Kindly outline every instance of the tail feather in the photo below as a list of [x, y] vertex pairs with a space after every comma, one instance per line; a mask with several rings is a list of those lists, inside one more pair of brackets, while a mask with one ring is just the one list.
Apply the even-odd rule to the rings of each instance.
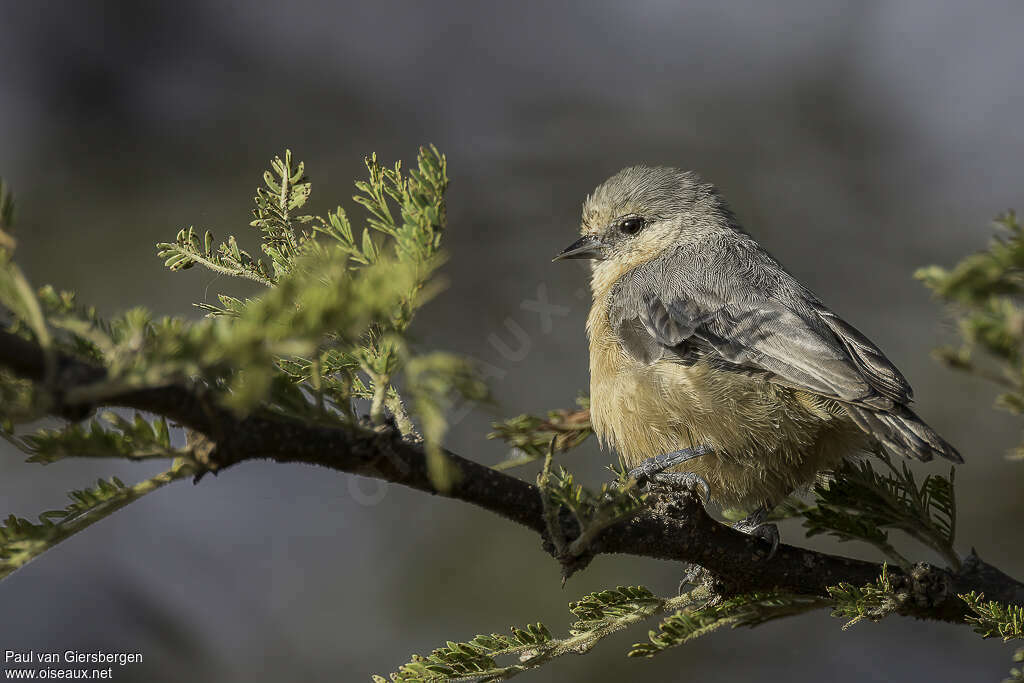
[[929, 461], [936, 455], [957, 463], [962, 463], [963, 459], [955, 448], [943, 439], [911, 410], [903, 406], [896, 406], [893, 410], [881, 411], [854, 405], [846, 405], [848, 412], [859, 428], [878, 439], [887, 449], [908, 457], [913, 457], [923, 461]]

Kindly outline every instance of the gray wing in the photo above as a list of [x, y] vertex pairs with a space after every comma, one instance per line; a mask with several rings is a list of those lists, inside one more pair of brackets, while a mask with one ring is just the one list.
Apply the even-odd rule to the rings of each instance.
[[610, 321], [626, 351], [647, 363], [665, 357], [685, 363], [703, 359], [733, 371], [764, 375], [770, 381], [848, 402], [883, 410], [912, 402], [912, 391], [905, 379], [874, 344], [817, 300], [756, 245], [731, 245], [709, 258], [707, 253], [689, 254], [682, 251], [662, 257], [636, 269], [617, 283], [610, 304]]

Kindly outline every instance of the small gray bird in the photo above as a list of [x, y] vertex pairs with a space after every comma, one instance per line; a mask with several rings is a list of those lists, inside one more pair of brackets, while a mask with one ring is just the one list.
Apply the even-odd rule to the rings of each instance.
[[894, 453], [929, 461], [936, 455], [960, 463], [960, 455], [909, 408], [913, 392], [903, 376], [870, 340], [830, 310], [741, 228], [715, 188], [690, 171], [636, 166], [622, 170], [599, 186], [583, 205], [581, 237], [555, 259], [591, 258], [593, 303], [587, 322], [590, 350], [592, 425], [602, 445], [610, 444], [637, 476], [651, 476], [671, 467], [679, 480], [706, 486], [716, 503], [753, 513], [738, 527], [778, 544], [775, 527], [763, 524], [766, 513], [794, 490], [811, 484], [818, 474], [879, 443]]

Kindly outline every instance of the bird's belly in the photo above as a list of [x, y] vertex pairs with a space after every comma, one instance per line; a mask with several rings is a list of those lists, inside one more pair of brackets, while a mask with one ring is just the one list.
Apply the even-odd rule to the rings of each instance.
[[724, 505], [751, 508], [764, 504], [773, 505], [796, 488], [811, 483], [818, 471], [833, 467], [862, 443], [861, 433], [846, 416], [841, 407], [812, 395], [782, 387], [760, 378], [718, 370], [702, 362], [689, 366], [662, 360], [649, 365], [623, 364], [610, 372], [591, 372], [591, 411], [594, 428], [602, 442], [612, 445], [630, 468], [649, 457], [696, 445], [711, 446], [713, 453], [687, 462], [681, 469], [696, 472], [708, 480], [714, 500]]

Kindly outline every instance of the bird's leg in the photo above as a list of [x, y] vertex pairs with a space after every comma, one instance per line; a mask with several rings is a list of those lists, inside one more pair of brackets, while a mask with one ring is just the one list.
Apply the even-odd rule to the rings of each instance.
[[734, 528], [748, 535], [763, 539], [770, 544], [770, 548], [769, 553], [766, 559], [770, 559], [775, 553], [780, 541], [780, 537], [778, 529], [775, 524], [765, 523], [768, 513], [768, 507], [762, 506], [746, 518], [734, 524]]
[[[653, 484], [675, 492], [683, 491], [693, 492], [699, 487], [706, 501], [710, 496], [710, 486], [704, 478], [692, 472], [665, 472], [664, 470], [674, 467], [692, 459], [711, 453], [713, 449], [705, 444], [693, 447], [682, 449], [650, 458], [628, 472], [629, 476], [636, 480], [639, 485]], [[679, 584], [678, 591], [681, 595], [688, 585], [697, 585], [700, 581], [704, 569], [695, 563], [683, 562], [684, 574]]]
[[694, 447], [682, 449], [653, 457], [646, 460], [636, 467], [628, 472], [629, 476], [637, 480], [640, 485], [649, 482], [665, 485], [670, 488], [691, 490], [699, 486], [704, 494], [704, 498], [708, 498], [710, 494], [710, 488], [706, 480], [701, 476], [691, 472], [666, 472], [664, 471], [692, 459], [705, 455], [712, 452], [711, 446], [700, 445]]

